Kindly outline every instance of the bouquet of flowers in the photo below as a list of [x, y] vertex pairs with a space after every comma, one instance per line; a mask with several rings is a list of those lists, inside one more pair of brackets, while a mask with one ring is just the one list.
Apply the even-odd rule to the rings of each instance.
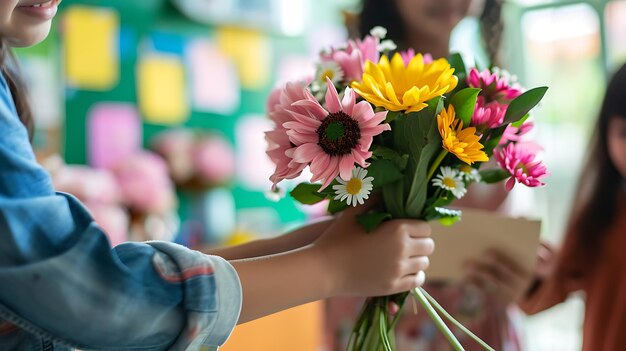
[[[460, 55], [454, 54], [448, 59], [436, 59], [411, 51], [395, 52], [395, 44], [385, 39], [386, 31], [377, 27], [362, 40], [350, 41], [342, 47], [333, 48], [321, 53], [316, 75], [312, 80], [288, 83], [271, 95], [268, 103], [269, 115], [277, 126], [266, 134], [269, 156], [277, 166], [270, 179], [276, 191], [279, 181], [296, 178], [307, 166], [312, 174], [311, 182], [298, 184], [289, 194], [304, 205], [329, 200], [328, 211], [334, 213], [365, 202], [373, 191], [382, 194], [382, 207], [360, 215], [356, 220], [368, 231], [390, 218], [411, 218], [452, 224], [461, 218], [461, 212], [447, 207], [455, 200], [464, 196], [470, 183], [479, 181], [493, 183], [506, 180], [507, 190], [519, 182], [530, 187], [543, 186], [542, 178], [547, 175], [546, 168], [536, 157], [539, 147], [522, 139], [532, 126], [528, 113], [543, 97], [548, 88], [540, 87], [524, 91], [507, 72], [496, 68], [481, 70], [466, 67]], [[487, 349], [492, 349], [448, 315], [422, 288], [401, 294], [368, 299], [354, 327], [347, 350], [395, 350], [393, 329], [399, 317], [388, 309], [394, 303], [401, 307], [410, 293], [414, 296], [457, 350], [463, 349], [442, 319], [442, 315], [475, 338]], [[480, 169], [491, 157], [496, 158], [490, 169]]]

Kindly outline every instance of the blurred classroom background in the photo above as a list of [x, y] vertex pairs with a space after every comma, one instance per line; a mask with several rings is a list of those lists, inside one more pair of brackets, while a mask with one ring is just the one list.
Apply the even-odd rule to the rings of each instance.
[[[40, 160], [52, 173], [57, 187], [81, 197], [116, 244], [126, 240], [166, 239], [190, 246], [234, 244], [275, 235], [324, 213], [321, 207], [300, 207], [288, 198], [277, 200], [268, 193], [273, 166], [265, 154], [264, 131], [272, 127], [265, 113], [265, 100], [273, 87], [286, 81], [313, 75], [315, 55], [323, 48], [346, 40], [343, 12], [358, 10], [358, 0], [64, 0], [51, 35], [41, 45], [16, 51], [28, 77], [36, 121], [35, 146]], [[544, 239], [559, 243], [592, 124], [597, 113], [608, 74], [626, 59], [626, 1], [507, 0], [503, 14], [505, 25], [503, 57], [506, 66], [526, 86], [546, 85], [551, 88], [536, 114], [536, 136], [545, 149], [543, 156], [551, 174], [544, 189], [529, 191], [517, 186], [504, 207], [512, 215], [542, 218]], [[324, 305], [321, 301], [239, 327], [224, 350], [324, 350]], [[583, 307], [579, 297], [522, 322], [525, 350], [578, 350]], [[465, 18], [453, 32], [452, 51], [461, 51], [468, 61], [484, 62], [477, 18]]]

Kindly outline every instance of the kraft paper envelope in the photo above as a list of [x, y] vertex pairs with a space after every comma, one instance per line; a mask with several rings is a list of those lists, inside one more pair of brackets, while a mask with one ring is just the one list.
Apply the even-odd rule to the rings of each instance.
[[430, 257], [431, 264], [426, 273], [428, 280], [447, 281], [455, 281], [461, 279], [464, 275], [463, 266], [466, 261], [481, 257], [488, 249], [496, 249], [509, 257], [525, 270], [532, 271], [536, 260], [536, 252], [539, 244], [541, 221], [506, 217], [502, 215], [479, 210], [463, 209], [462, 220], [451, 226], [444, 226], [436, 222], [432, 222], [432, 237], [435, 242], [435, 252]]

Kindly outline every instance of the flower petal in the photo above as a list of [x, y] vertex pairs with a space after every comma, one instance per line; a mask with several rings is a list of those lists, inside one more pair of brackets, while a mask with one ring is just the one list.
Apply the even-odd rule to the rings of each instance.
[[319, 145], [312, 143], [307, 143], [297, 147], [293, 155], [293, 160], [300, 163], [307, 163], [311, 161], [319, 153], [323, 152]]
[[326, 92], [325, 99], [326, 106], [328, 110], [328, 112], [333, 113], [338, 113], [341, 109], [341, 102], [339, 98], [338, 93], [334, 85], [330, 79], [326, 77], [328, 88]]

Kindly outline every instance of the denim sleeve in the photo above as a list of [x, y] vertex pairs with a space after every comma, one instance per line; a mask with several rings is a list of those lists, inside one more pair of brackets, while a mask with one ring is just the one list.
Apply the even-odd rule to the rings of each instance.
[[83, 206], [72, 196], [55, 193], [47, 173], [37, 165], [24, 128], [18, 120], [4, 80], [0, 78], [0, 203], [0, 317], [35, 335], [51, 339], [58, 343], [81, 349], [117, 350], [214, 349], [226, 340], [237, 321], [241, 306], [241, 286], [235, 270], [228, 262], [218, 257], [209, 256], [168, 242], [126, 243], [112, 249], [105, 235]]

